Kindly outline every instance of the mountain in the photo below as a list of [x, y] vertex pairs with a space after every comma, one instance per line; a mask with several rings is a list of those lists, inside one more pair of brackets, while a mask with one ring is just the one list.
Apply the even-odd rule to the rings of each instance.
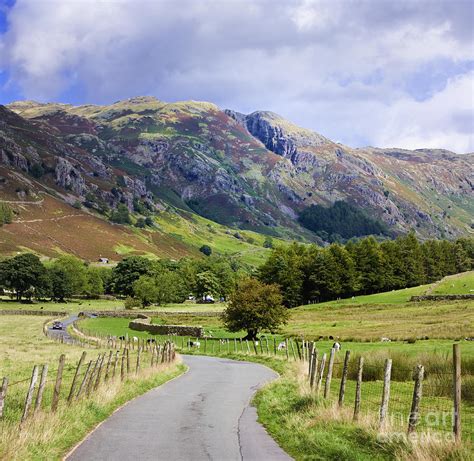
[[[0, 196], [16, 207], [16, 222], [0, 228], [0, 239], [12, 225], [24, 229], [32, 225], [28, 210], [38, 199], [51, 204], [52, 220], [55, 206], [66, 214], [77, 214], [114, 235], [113, 247], [129, 244], [137, 252], [168, 254], [177, 257], [195, 252], [197, 242], [159, 227], [142, 230], [109, 224], [110, 211], [123, 204], [136, 216], [152, 214], [158, 223], [166, 217], [186, 222], [194, 221], [200, 223], [193, 232], [197, 236], [201, 228], [215, 225], [226, 236], [236, 233], [235, 229], [244, 229], [278, 237], [321, 241], [319, 237], [301, 226], [297, 219], [300, 213], [311, 205], [329, 206], [337, 201], [346, 201], [385, 223], [392, 236], [414, 228], [420, 237], [455, 237], [470, 232], [474, 206], [473, 154], [459, 155], [444, 150], [355, 149], [336, 143], [319, 134], [299, 127], [273, 113], [260, 111], [247, 115], [228, 110], [223, 111], [213, 104], [193, 101], [166, 103], [151, 97], [137, 97], [107, 106], [90, 105], [46, 104], [23, 100], [0, 108]], [[9, 250], [26, 245], [19, 236]], [[244, 241], [259, 240], [258, 234], [248, 234]], [[166, 236], [174, 245], [160, 243]], [[67, 228], [70, 219], [63, 219], [62, 228]], [[48, 228], [47, 233], [54, 239], [55, 231]]]

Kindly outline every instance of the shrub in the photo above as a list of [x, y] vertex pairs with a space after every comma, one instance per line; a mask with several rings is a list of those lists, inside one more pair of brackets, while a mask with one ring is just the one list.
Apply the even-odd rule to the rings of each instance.
[[141, 306], [141, 302], [139, 299], [129, 296], [125, 299], [124, 306], [126, 310], [132, 310]]
[[212, 253], [212, 248], [210, 246], [206, 245], [202, 245], [200, 249], [198, 250], [202, 253], [207, 256], [210, 256]]

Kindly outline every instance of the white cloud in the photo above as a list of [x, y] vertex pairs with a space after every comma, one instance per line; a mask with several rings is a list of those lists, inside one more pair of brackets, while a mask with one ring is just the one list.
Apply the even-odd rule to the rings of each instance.
[[[105, 103], [141, 94], [152, 94], [163, 100], [201, 99], [246, 112], [259, 109], [274, 110], [302, 125], [349, 144], [398, 145], [405, 147], [438, 146], [460, 151], [473, 150], [471, 134], [462, 128], [472, 112], [472, 74], [455, 70], [457, 63], [474, 62], [472, 26], [468, 18], [474, 4], [468, 1], [421, 0], [416, 2], [300, 0], [287, 1], [261, 0], [252, 2], [241, 0], [174, 1], [117, 0], [99, 1], [87, 0], [18, 0], [9, 13], [9, 30], [0, 40], [0, 66], [21, 89], [26, 98], [45, 100], [68, 98], [72, 93], [83, 102]], [[446, 71], [441, 85], [430, 85], [434, 76], [426, 73], [407, 89], [412, 75], [427, 65], [438, 62], [453, 63], [452, 72]], [[423, 102], [416, 102], [416, 94], [429, 91]], [[433, 86], [439, 92], [430, 95]]]

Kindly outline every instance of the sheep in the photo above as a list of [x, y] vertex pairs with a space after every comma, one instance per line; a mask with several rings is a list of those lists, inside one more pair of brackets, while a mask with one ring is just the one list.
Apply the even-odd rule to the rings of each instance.
[[341, 348], [342, 347], [340, 343], [339, 342], [335, 342], [332, 347], [334, 349], [336, 350], [334, 351], [339, 351]]
[[146, 340], [147, 344], [157, 343], [155, 342], [157, 341], [153, 338], [149, 338]]
[[122, 341], [125, 341], [126, 339], [126, 337], [122, 335], [123, 336], [119, 336], [118, 339]]
[[277, 349], [280, 351], [281, 350], [287, 349], [286, 348], [286, 343], [284, 342], [280, 342]]
[[188, 341], [188, 346], [190, 347], [194, 347], [199, 349], [200, 347], [200, 342], [198, 341], [190, 341], [192, 340]]
[[391, 339], [386, 337], [382, 337], [381, 340], [381, 342], [391, 342]]
[[134, 336], [132, 339], [133, 342], [138, 342], [139, 341], [138, 337]]

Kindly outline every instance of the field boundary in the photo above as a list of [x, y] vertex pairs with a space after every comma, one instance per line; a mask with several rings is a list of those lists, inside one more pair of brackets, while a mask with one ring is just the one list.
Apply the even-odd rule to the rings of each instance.
[[410, 299], [411, 302], [430, 301], [434, 301], [457, 300], [469, 300], [474, 299], [474, 294], [446, 294], [444, 295], [428, 295], [412, 296]]

